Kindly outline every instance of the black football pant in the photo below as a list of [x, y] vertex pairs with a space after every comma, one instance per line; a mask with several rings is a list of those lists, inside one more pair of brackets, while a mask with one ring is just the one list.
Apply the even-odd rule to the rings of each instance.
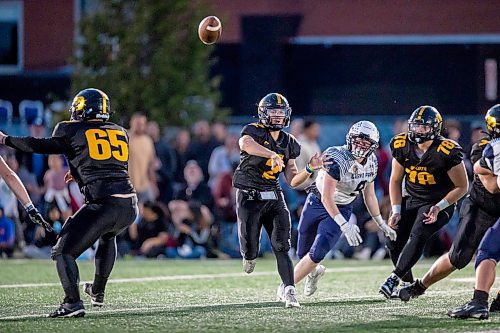
[[291, 227], [290, 214], [285, 202], [284, 197], [282, 192], [277, 192], [278, 200], [273, 200], [261, 201], [242, 190], [237, 190], [237, 203], [238, 231], [241, 255], [248, 260], [252, 260], [258, 258], [261, 228], [265, 228], [270, 238], [273, 251], [276, 257], [278, 272], [285, 286], [294, 285], [293, 265], [288, 254], [290, 247]]
[[92, 293], [103, 293], [116, 258], [116, 241], [115, 236], [132, 223], [137, 218], [137, 198], [124, 198], [108, 197], [84, 205], [72, 216], [67, 219], [63, 226], [56, 243], [52, 250], [52, 257], [56, 264], [57, 271], [65, 293], [64, 303], [74, 303], [80, 301], [79, 285], [79, 273], [75, 259], [96, 242], [99, 241], [95, 257], [95, 277]]
[[484, 210], [468, 196], [463, 202], [460, 211], [460, 227], [455, 237], [451, 248], [448, 254], [451, 262], [454, 267], [458, 269], [462, 269], [471, 261], [474, 254], [478, 248], [480, 243], [488, 229], [493, 226], [500, 216], [495, 215], [491, 215]]
[[416, 207], [408, 207], [407, 199], [403, 199], [401, 210], [401, 219], [398, 224], [396, 241], [391, 241], [387, 238], [387, 247], [395, 267], [394, 273], [405, 282], [413, 282], [413, 276], [411, 270], [422, 255], [426, 243], [430, 237], [448, 223], [454, 211], [455, 205], [451, 205], [439, 213], [435, 222], [431, 224], [423, 224], [425, 217], [423, 214], [428, 212], [430, 208], [434, 204], [428, 204]]

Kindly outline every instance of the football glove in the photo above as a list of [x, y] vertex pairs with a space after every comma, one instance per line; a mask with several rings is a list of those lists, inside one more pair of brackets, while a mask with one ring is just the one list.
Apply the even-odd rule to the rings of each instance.
[[341, 230], [344, 234], [349, 245], [354, 247], [360, 245], [361, 242], [362, 244], [362, 239], [360, 233], [360, 231], [357, 225], [353, 224], [346, 222], [348, 223], [344, 223], [341, 227]]
[[33, 223], [41, 225], [46, 231], [50, 232], [54, 231], [53, 230], [50, 224], [46, 221], [44, 219], [40, 213], [37, 209], [37, 208], [32, 205], [30, 205], [27, 209], [27, 213], [30, 219]]

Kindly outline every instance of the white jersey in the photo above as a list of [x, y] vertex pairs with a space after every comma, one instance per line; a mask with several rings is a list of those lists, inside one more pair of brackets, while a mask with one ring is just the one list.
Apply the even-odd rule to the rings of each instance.
[[496, 176], [500, 175], [500, 138], [495, 138], [497, 139], [492, 139], [483, 150], [483, 156], [486, 163], [489, 168]]
[[363, 165], [357, 162], [355, 158], [345, 146], [329, 147], [326, 152], [331, 155], [333, 163], [328, 167], [328, 171], [320, 170], [316, 181], [316, 185], [319, 192], [323, 195], [324, 181], [327, 173], [332, 177], [338, 181], [334, 195], [335, 203], [339, 205], [347, 205], [354, 201], [356, 197], [365, 187], [367, 182], [373, 182], [376, 178], [378, 167], [377, 159], [374, 153], [369, 155], [365, 164]]

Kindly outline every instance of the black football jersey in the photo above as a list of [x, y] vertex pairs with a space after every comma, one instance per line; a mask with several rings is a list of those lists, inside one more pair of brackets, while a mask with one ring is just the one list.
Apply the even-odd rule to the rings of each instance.
[[450, 191], [455, 187], [447, 173], [451, 168], [461, 163], [463, 159], [463, 152], [461, 146], [454, 141], [440, 136], [435, 139], [427, 151], [419, 158], [415, 151], [417, 144], [410, 141], [404, 132], [392, 138], [390, 145], [392, 156], [403, 166], [405, 173], [404, 183], [407, 192], [411, 198], [412, 202], [430, 203], [433, 204], [441, 200]]
[[67, 147], [65, 154], [68, 160], [71, 173], [87, 200], [94, 200], [114, 194], [128, 194], [134, 192], [128, 173], [128, 137], [126, 131], [121, 127], [113, 123], [108, 122], [71, 121], [58, 123], [53, 132], [53, 137], [60, 137], [64, 139]]
[[[279, 175], [284, 169], [280, 172], [278, 167], [272, 168], [271, 159], [267, 159], [262, 157], [251, 155], [244, 151], [240, 151], [240, 163], [234, 174], [233, 181], [234, 187], [241, 189], [255, 189], [261, 191], [281, 189], [278, 180]], [[252, 137], [257, 143], [267, 148], [281, 156], [286, 166], [288, 160], [297, 158], [300, 153], [300, 145], [293, 136], [281, 130], [277, 142], [273, 139], [269, 130], [261, 124], [256, 123], [252, 123], [245, 126], [241, 132], [241, 136], [248, 135]]]
[[[474, 175], [472, 186], [470, 190], [470, 198], [476, 203], [485, 211], [490, 214], [494, 216], [500, 216], [500, 193], [493, 194], [487, 191], [477, 175]], [[474, 164], [481, 159], [484, 148], [488, 145], [489, 139], [484, 139], [477, 143], [472, 146], [470, 158], [473, 165]]]

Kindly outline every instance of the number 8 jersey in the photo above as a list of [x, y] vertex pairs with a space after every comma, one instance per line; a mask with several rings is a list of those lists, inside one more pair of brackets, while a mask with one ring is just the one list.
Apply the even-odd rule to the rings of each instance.
[[114, 194], [127, 194], [135, 192], [128, 174], [128, 137], [125, 129], [111, 122], [94, 121], [64, 121], [57, 124], [53, 132], [53, 139], [58, 138], [63, 146], [64, 153], [68, 160], [70, 171], [72, 176], [79, 186], [87, 201], [96, 200]]
[[[278, 177], [280, 173], [278, 167], [272, 168], [271, 160], [262, 157], [251, 155], [244, 151], [240, 151], [240, 162], [234, 174], [233, 181], [234, 188], [245, 189], [253, 189], [261, 191], [274, 190], [279, 190], [280, 186], [278, 181]], [[277, 142], [273, 139], [269, 130], [262, 125], [257, 123], [252, 123], [245, 126], [241, 132], [241, 136], [248, 135], [252, 137], [256, 142], [281, 156], [286, 167], [288, 160], [297, 158], [300, 153], [300, 146], [296, 139], [291, 135], [281, 130]]]
[[463, 152], [461, 146], [454, 141], [445, 138], [441, 136], [436, 137], [427, 151], [420, 158], [416, 153], [416, 143], [410, 141], [405, 133], [401, 133], [392, 138], [390, 145], [392, 156], [403, 166], [405, 173], [405, 189], [412, 199], [422, 203], [435, 203], [444, 198], [446, 194], [454, 188], [454, 185], [446, 172], [463, 161]]
[[326, 150], [326, 154], [330, 155], [332, 164], [328, 166], [328, 171], [320, 170], [316, 182], [316, 186], [321, 195], [323, 195], [324, 184], [324, 180], [327, 173], [338, 182], [334, 194], [334, 200], [337, 205], [347, 205], [353, 202], [358, 194], [363, 190], [368, 182], [373, 182], [377, 175], [378, 165], [378, 161], [375, 153], [371, 153], [366, 159], [364, 164], [358, 163], [355, 158], [346, 146], [338, 146], [336, 147], [330, 147]]

